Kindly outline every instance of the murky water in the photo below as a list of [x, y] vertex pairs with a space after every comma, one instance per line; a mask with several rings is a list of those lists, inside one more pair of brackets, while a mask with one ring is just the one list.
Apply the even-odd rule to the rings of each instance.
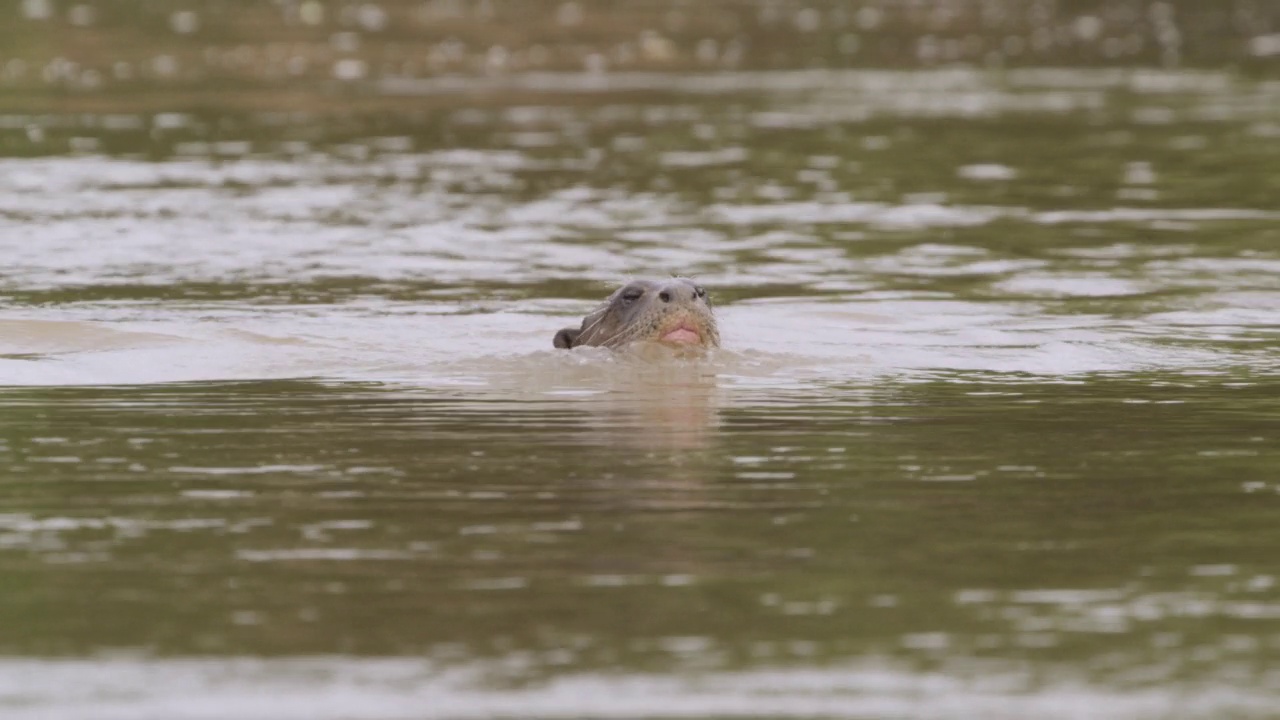
[[[398, 109], [340, 121], [188, 112], [6, 116], [27, 157], [0, 159], [0, 458], [0, 705], [6, 718], [847, 717], [1272, 717], [1280, 700], [1280, 332], [1280, 84], [1207, 71], [768, 71], [722, 75], [518, 75], [485, 81], [512, 97], [419, 116], [410, 107], [455, 89], [402, 79]], [[551, 349], [551, 339], [626, 277], [694, 275], [714, 293], [725, 348], [701, 358]]]

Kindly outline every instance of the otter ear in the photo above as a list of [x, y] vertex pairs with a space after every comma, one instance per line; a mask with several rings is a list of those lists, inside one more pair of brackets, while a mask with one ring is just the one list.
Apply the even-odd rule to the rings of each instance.
[[581, 333], [581, 329], [571, 328], [566, 328], [557, 332], [554, 338], [554, 345], [556, 348], [567, 349], [572, 348], [574, 343]]

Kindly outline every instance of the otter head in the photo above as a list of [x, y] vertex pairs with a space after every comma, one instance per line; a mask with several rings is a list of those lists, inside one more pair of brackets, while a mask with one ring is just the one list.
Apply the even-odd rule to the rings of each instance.
[[679, 277], [654, 281], [643, 280], [631, 282], [618, 289], [595, 310], [586, 316], [579, 328], [565, 328], [556, 333], [553, 344], [558, 348], [569, 348], [581, 346], [598, 346], [616, 348], [637, 341], [653, 341], [671, 344], [719, 347], [718, 331], [706, 291], [690, 279]]

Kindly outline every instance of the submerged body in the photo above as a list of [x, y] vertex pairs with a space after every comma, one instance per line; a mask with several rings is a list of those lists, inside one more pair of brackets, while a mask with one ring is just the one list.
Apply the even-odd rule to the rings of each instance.
[[558, 348], [593, 346], [616, 348], [638, 341], [654, 341], [668, 344], [719, 347], [718, 328], [705, 290], [688, 278], [677, 277], [663, 280], [641, 280], [628, 283], [614, 292], [595, 310], [585, 317], [579, 328], [565, 328], [556, 333], [553, 344]]

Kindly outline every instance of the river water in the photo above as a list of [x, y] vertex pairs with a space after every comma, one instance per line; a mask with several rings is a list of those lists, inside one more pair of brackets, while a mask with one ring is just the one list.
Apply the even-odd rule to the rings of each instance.
[[[1274, 718], [1280, 691], [1280, 83], [1216, 72], [1088, 70], [746, 71], [719, 75], [532, 73], [479, 81], [490, 99], [423, 116], [410, 106], [457, 97], [454, 84], [403, 79], [380, 88], [405, 109], [335, 118], [258, 113], [130, 112], [3, 115], [0, 199], [0, 715], [13, 720], [92, 718], [333, 719], [543, 717]], [[551, 340], [627, 277], [693, 275], [712, 292], [725, 347], [705, 356], [552, 349]]]

